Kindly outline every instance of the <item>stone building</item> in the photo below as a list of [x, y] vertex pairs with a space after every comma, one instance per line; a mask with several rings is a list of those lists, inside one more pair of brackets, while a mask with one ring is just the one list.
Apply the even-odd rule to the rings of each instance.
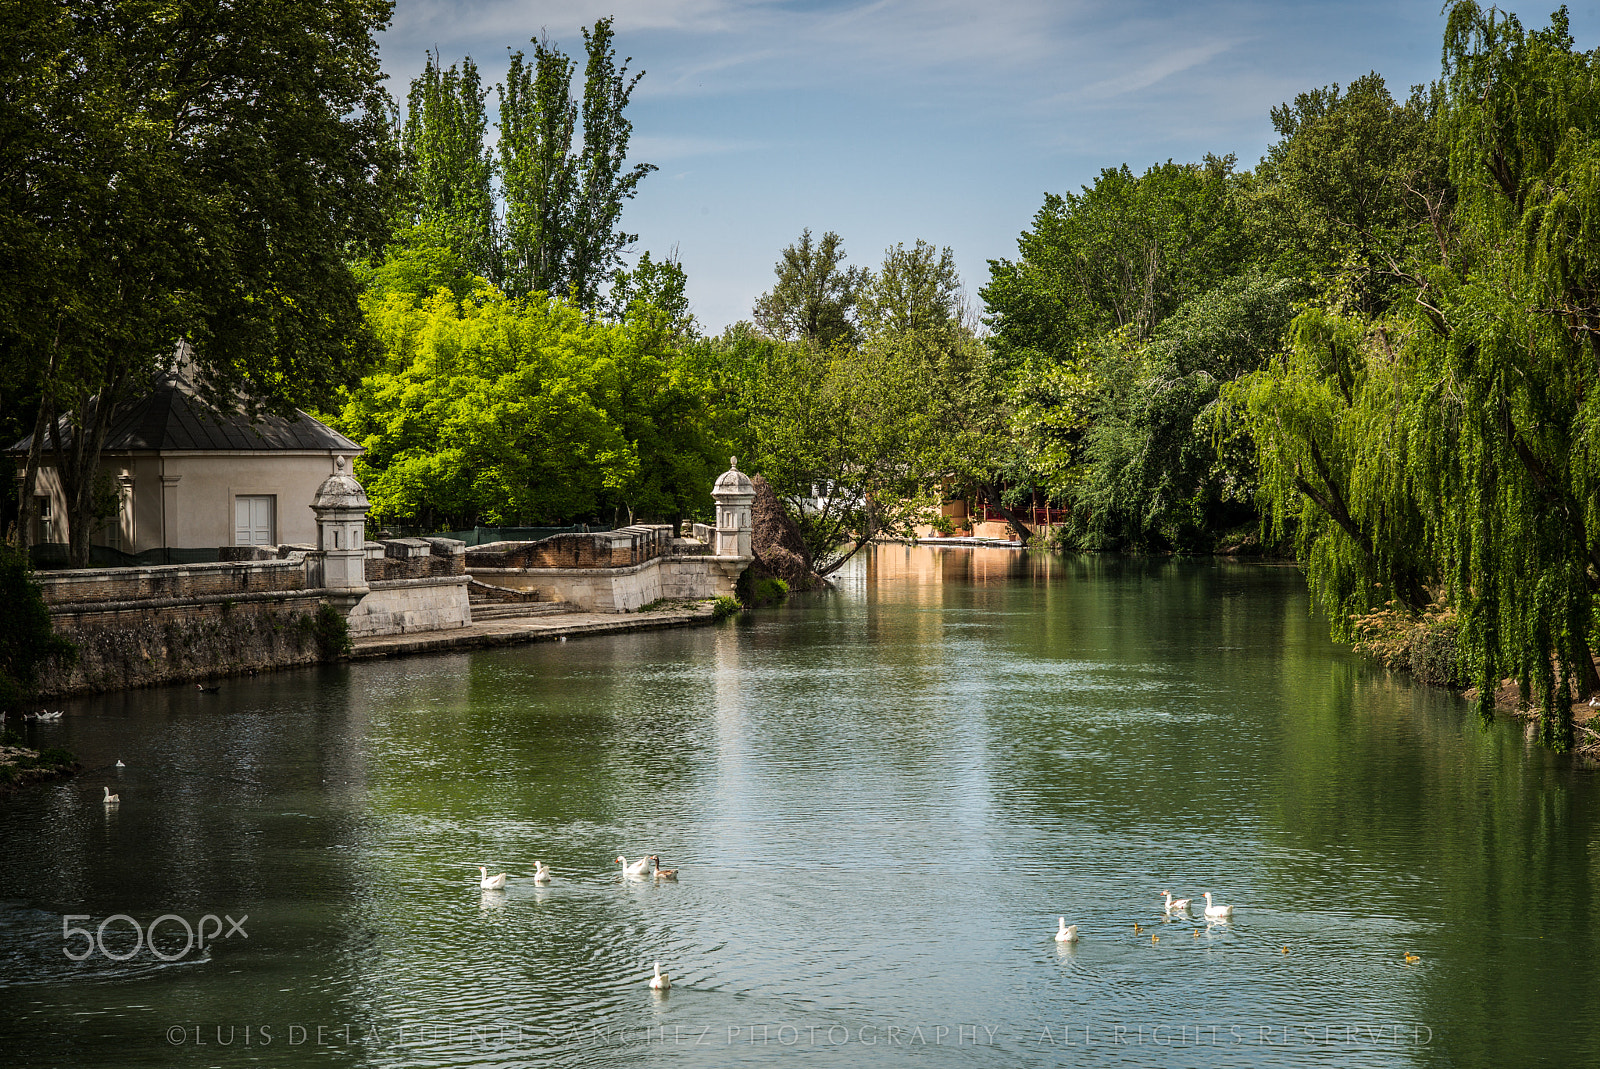
[[[354, 442], [301, 411], [292, 421], [265, 414], [253, 420], [241, 412], [219, 413], [202, 401], [181, 369], [122, 412], [108, 432], [101, 468], [115, 480], [119, 501], [116, 514], [90, 541], [132, 555], [162, 548], [216, 551], [219, 547], [317, 542], [317, 526], [308, 504], [342, 457], [346, 464], [363, 450]], [[35, 486], [40, 505], [34, 543], [65, 543], [64, 499], [47, 443]], [[7, 449], [20, 480], [32, 436]]]

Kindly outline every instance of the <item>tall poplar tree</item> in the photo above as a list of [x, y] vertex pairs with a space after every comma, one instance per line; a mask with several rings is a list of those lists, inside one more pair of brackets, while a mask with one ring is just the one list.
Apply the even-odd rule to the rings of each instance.
[[481, 87], [477, 68], [470, 57], [445, 69], [430, 51], [422, 74], [412, 82], [408, 98], [408, 115], [400, 138], [405, 157], [405, 222], [419, 228], [425, 241], [444, 247], [459, 258], [468, 270], [496, 282], [501, 273], [495, 238], [495, 211], [492, 191], [493, 159], [485, 143], [487, 90]]
[[616, 228], [625, 201], [634, 198], [639, 182], [656, 167], [646, 163], [626, 164], [633, 125], [623, 114], [642, 71], [629, 78], [626, 59], [619, 68], [612, 45], [612, 20], [606, 17], [583, 31], [587, 55], [581, 111], [582, 143], [575, 152], [574, 141], [581, 114], [571, 92], [575, 62], [545, 41], [534, 40], [535, 54], [531, 66], [520, 51], [513, 53], [506, 83], [501, 87], [500, 160], [506, 207], [506, 290], [515, 297], [537, 290], [570, 297], [583, 309], [596, 307], [601, 289], [621, 263], [621, 252], [638, 237]]

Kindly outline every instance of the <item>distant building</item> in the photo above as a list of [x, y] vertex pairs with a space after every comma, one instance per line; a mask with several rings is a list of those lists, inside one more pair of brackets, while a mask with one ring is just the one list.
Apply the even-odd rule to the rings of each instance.
[[[204, 404], [183, 371], [174, 372], [143, 399], [125, 408], [110, 429], [102, 455], [101, 467], [115, 482], [119, 500], [116, 513], [90, 541], [133, 556], [162, 548], [210, 552], [226, 546], [317, 542], [316, 523], [310, 505], [321, 483], [335, 470], [335, 457], [353, 458], [363, 450], [354, 442], [301, 411], [293, 421], [267, 415], [253, 421], [241, 413], [219, 413]], [[37, 479], [38, 518], [33, 540], [37, 544], [66, 542], [65, 504], [47, 438]], [[6, 450], [15, 462], [19, 484], [32, 436]]]

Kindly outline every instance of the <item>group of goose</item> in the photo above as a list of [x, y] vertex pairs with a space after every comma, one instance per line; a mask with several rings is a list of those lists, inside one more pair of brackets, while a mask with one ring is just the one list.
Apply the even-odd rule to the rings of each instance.
[[[1220, 922], [1231, 919], [1234, 909], [1232, 905], [1212, 903], [1211, 891], [1202, 893], [1205, 900], [1204, 915], [1208, 921]], [[1164, 911], [1168, 916], [1189, 914], [1193, 899], [1187, 898], [1174, 899], [1170, 891], [1163, 891], [1164, 901]], [[1058, 919], [1059, 926], [1054, 939], [1059, 943], [1075, 943], [1079, 940], [1078, 925], [1068, 925], [1063, 916]], [[1137, 922], [1134, 926], [1135, 933], [1141, 931], [1141, 927]]]
[[[661, 869], [659, 855], [646, 855], [631, 863], [625, 856], [619, 855], [614, 862], [623, 865], [622, 873], [627, 878], [643, 879], [648, 875], [657, 880], [677, 880], [678, 869]], [[480, 888], [484, 890], [504, 890], [510, 874], [503, 872], [492, 876], [487, 873], [487, 866], [480, 866]], [[647, 984], [652, 990], [663, 991], [670, 989], [670, 976], [662, 971], [658, 960], [654, 964], [654, 974]], [[532, 877], [535, 883], [548, 883], [551, 878], [551, 867], [535, 859], [536, 872]]]

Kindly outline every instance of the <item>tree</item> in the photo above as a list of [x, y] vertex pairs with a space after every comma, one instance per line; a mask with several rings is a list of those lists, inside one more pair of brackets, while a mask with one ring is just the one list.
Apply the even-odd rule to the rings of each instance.
[[0, 544], [0, 600], [8, 607], [0, 622], [0, 710], [12, 710], [35, 695], [40, 671], [52, 661], [69, 666], [77, 655], [76, 645], [53, 631], [48, 608], [39, 585], [31, 573], [25, 555], [12, 546]]
[[774, 269], [778, 283], [758, 298], [753, 313], [756, 324], [773, 337], [786, 340], [803, 340], [826, 348], [839, 343], [853, 343], [857, 335], [855, 312], [867, 275], [860, 267], [841, 268], [846, 255], [839, 235], [829, 230], [815, 243], [808, 227], [797, 242], [786, 247]]
[[1338, 85], [1310, 91], [1272, 110], [1273, 124], [1284, 139], [1271, 146], [1256, 175], [1246, 219], [1274, 273], [1307, 282], [1330, 303], [1369, 315], [1382, 311], [1413, 260], [1437, 260], [1443, 253], [1452, 205], [1445, 160], [1432, 120], [1437, 104], [1418, 87], [1404, 104], [1395, 102], [1378, 73], [1370, 73], [1352, 82], [1342, 93]]
[[1019, 259], [990, 261], [991, 280], [981, 291], [996, 344], [1003, 354], [1039, 353], [1058, 360], [1070, 358], [1074, 345], [1117, 328], [1128, 328], [1136, 340], [1148, 339], [1158, 323], [1182, 303], [1239, 270], [1247, 259], [1248, 245], [1240, 223], [1240, 177], [1233, 172], [1234, 157], [1208, 156], [1202, 164], [1160, 164], [1137, 177], [1126, 167], [1107, 169], [1080, 194], [1048, 194], [1030, 229], [1018, 238]]
[[1097, 384], [1083, 446], [1083, 477], [1070, 494], [1078, 536], [1090, 547], [1125, 545], [1208, 551], [1217, 532], [1257, 519], [1253, 507], [1256, 479], [1249, 439], [1216, 433], [1216, 407], [1222, 386], [1269, 364], [1295, 312], [1289, 298], [1295, 284], [1250, 270], [1191, 300], [1162, 322], [1147, 345], [1109, 344], [1099, 347], [1093, 373]]
[[583, 101], [583, 144], [578, 166], [578, 200], [573, 218], [569, 285], [579, 307], [591, 308], [599, 298], [599, 287], [608, 280], [620, 262], [622, 250], [638, 238], [615, 228], [625, 200], [634, 198], [639, 182], [657, 167], [643, 163], [624, 169], [633, 124], [623, 116], [633, 90], [644, 71], [627, 78], [627, 58], [620, 68], [616, 65], [611, 18], [604, 18], [583, 33], [587, 55]]
[[483, 282], [469, 299], [456, 301], [446, 289], [422, 297], [397, 289], [369, 295], [366, 309], [387, 353], [382, 367], [349, 395], [335, 422], [367, 451], [356, 463], [377, 520], [436, 526], [560, 524], [580, 520], [670, 518], [698, 512], [727, 449], [704, 402], [709, 389], [698, 379], [695, 365], [667, 347], [651, 319], [611, 325], [592, 321], [566, 301], [514, 301]]
[[276, 0], [247, 0], [233, 5], [109, 0], [86, 8], [28, 8], [21, 48], [7, 50], [5, 126], [21, 135], [6, 150], [1, 230], [18, 273], [43, 276], [15, 292], [0, 330], [7, 363], [26, 361], [39, 371], [41, 396], [19, 504], [26, 538], [39, 453], [50, 449], [66, 495], [72, 561], [87, 564], [101, 445], [120, 405], [171, 364], [180, 338], [193, 352], [201, 391], [218, 407], [244, 403], [284, 413], [325, 400], [339, 384], [352, 383], [374, 349], [361, 321], [349, 259], [371, 253], [385, 232], [386, 183], [395, 165], [373, 33], [387, 22], [387, 2], [339, 0], [309, 8]]
[[412, 82], [408, 99], [408, 113], [400, 141], [404, 155], [405, 225], [419, 228], [434, 243], [452, 252], [472, 273], [497, 281], [501, 271], [495, 233], [495, 214], [492, 192], [493, 160], [484, 143], [487, 130], [485, 103], [488, 91], [481, 88], [477, 68], [470, 57], [444, 70], [430, 51], [422, 74]]
[[962, 290], [955, 266], [953, 250], [948, 246], [940, 250], [920, 239], [909, 250], [901, 242], [887, 250], [880, 270], [864, 278], [859, 298], [860, 317], [863, 330], [870, 333], [945, 329], [956, 322], [961, 312]]
[[1259, 448], [1264, 501], [1274, 519], [1297, 518], [1308, 579], [1341, 630], [1351, 612], [1391, 598], [1412, 609], [1435, 599], [1456, 608], [1463, 665], [1478, 684], [1480, 712], [1488, 716], [1503, 677], [1541, 704], [1541, 735], [1558, 749], [1571, 743], [1570, 698], [1600, 689], [1593, 656], [1600, 577], [1600, 484], [1594, 459], [1600, 399], [1600, 93], [1595, 54], [1575, 51], [1563, 8], [1545, 30], [1526, 32], [1516, 18], [1463, 0], [1451, 6], [1445, 37], [1445, 73], [1435, 133], [1449, 157], [1449, 216], [1441, 218], [1436, 246], [1421, 245], [1396, 273], [1396, 293], [1377, 310], [1340, 302], [1301, 313], [1282, 363], [1241, 382], [1237, 397]]
[[571, 206], [577, 185], [575, 162], [571, 153], [577, 115], [571, 92], [573, 62], [542, 39], [534, 39], [535, 59], [530, 67], [520, 50], [512, 54], [506, 82], [500, 88], [499, 159], [506, 204], [504, 289], [514, 297], [536, 291], [558, 294], [567, 292], [567, 274], [571, 243]]
[[535, 40], [535, 62], [528, 66], [521, 51], [513, 53], [506, 83], [501, 87], [500, 160], [506, 203], [506, 292], [515, 297], [536, 291], [569, 296], [583, 309], [595, 307], [602, 287], [619, 267], [622, 251], [637, 238], [616, 228], [625, 201], [633, 198], [642, 179], [657, 167], [643, 163], [625, 166], [633, 124], [623, 115], [642, 71], [629, 78], [625, 59], [620, 69], [616, 63], [611, 18], [606, 18], [583, 30], [587, 55], [582, 102], [582, 144], [576, 155], [572, 149], [579, 116], [571, 91], [574, 61], [542, 40]]

